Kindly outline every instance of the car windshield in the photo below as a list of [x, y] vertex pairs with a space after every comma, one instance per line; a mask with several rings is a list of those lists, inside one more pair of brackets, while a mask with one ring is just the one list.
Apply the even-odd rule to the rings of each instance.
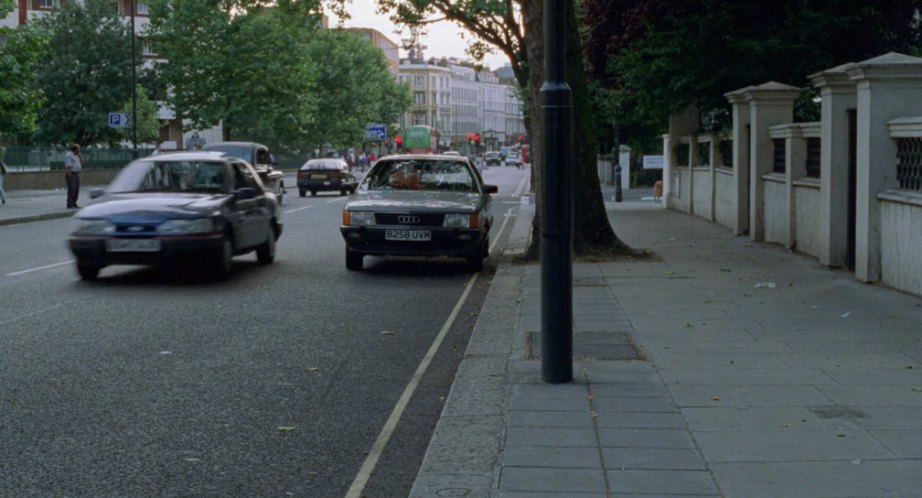
[[309, 160], [299, 169], [304, 170], [338, 170], [342, 169], [342, 163], [338, 160]]
[[137, 192], [204, 192], [225, 193], [229, 191], [229, 184], [224, 163], [212, 161], [138, 161], [130, 164], [123, 169], [108, 187], [107, 191], [116, 193]]
[[204, 150], [220, 152], [228, 156], [239, 158], [244, 160], [254, 165], [254, 162], [252, 152], [252, 148], [248, 147], [224, 145], [213, 145], [208, 147]]
[[395, 160], [393, 161], [379, 161], [369, 173], [365, 183], [368, 190], [398, 190], [449, 191], [472, 192], [477, 191], [475, 180], [466, 163], [458, 161], [418, 160]]

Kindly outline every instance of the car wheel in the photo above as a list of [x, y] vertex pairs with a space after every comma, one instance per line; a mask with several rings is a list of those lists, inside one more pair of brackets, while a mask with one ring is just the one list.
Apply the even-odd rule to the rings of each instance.
[[77, 265], [77, 271], [80, 277], [84, 280], [91, 281], [97, 279], [101, 267], [97, 265], [90, 264], [78, 262]]
[[361, 271], [363, 268], [363, 260], [364, 256], [361, 252], [352, 251], [346, 248], [345, 253], [346, 266], [348, 270], [355, 271]]
[[233, 245], [229, 235], [226, 234], [212, 264], [212, 276], [217, 280], [223, 280], [229, 277], [231, 272], [233, 253]]
[[310, 191], [311, 195], [311, 196], [315, 196], [317, 195], [317, 191], [316, 190], [312, 190]]
[[302, 198], [306, 196], [306, 190], [302, 189], [299, 189], [299, 197], [303, 197]]
[[471, 271], [478, 272], [483, 270], [484, 266], [484, 260], [489, 256], [489, 237], [485, 236], [482, 244], [479, 250], [473, 255], [467, 257], [467, 264]]
[[340, 189], [340, 196], [341, 194], [343, 196], [348, 195], [348, 189], [344, 188]]
[[256, 252], [257, 260], [259, 264], [266, 265], [270, 264], [274, 261], [276, 252], [276, 239], [274, 227], [270, 227], [266, 241], [257, 247]]

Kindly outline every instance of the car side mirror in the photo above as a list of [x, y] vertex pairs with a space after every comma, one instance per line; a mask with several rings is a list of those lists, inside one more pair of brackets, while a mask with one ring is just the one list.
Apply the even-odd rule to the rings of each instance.
[[234, 193], [234, 198], [238, 200], [252, 199], [256, 197], [257, 193], [256, 189], [249, 187], [243, 187], [238, 189]]
[[498, 193], [498, 186], [485, 184], [484, 186], [483, 184], [484, 192], [487, 194], [494, 194]]
[[93, 199], [99, 198], [105, 194], [105, 190], [102, 188], [96, 187], [98, 188], [92, 188], [90, 191], [90, 198]]

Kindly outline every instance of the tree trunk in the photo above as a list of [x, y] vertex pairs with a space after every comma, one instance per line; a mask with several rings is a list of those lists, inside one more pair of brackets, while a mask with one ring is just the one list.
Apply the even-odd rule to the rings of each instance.
[[[569, 4], [568, 18], [558, 22], [567, 22], [567, 82], [571, 88], [575, 154], [571, 172], [573, 227], [573, 247], [575, 257], [604, 254], [631, 254], [635, 252], [617, 237], [609, 222], [601, 191], [596, 162], [598, 147], [595, 138], [596, 115], [591, 106], [577, 29], [576, 16], [572, 0], [567, 0]], [[541, 173], [543, 166], [543, 112], [540, 106], [539, 93], [545, 79], [544, 60], [543, 0], [522, 0], [526, 36], [525, 41], [529, 79], [528, 83], [531, 118], [528, 123], [532, 146], [532, 178], [537, 206], [541, 205], [540, 191]], [[537, 210], [533, 219], [531, 242], [524, 257], [528, 259], [535, 259], [539, 256], [540, 244], [540, 219]]]

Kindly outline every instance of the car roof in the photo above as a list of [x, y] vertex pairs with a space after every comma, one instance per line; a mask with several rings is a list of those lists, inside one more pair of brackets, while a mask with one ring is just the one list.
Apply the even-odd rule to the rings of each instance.
[[239, 147], [243, 146], [248, 147], [253, 147], [251, 146], [269, 148], [261, 143], [245, 141], [228, 141], [226, 142], [220, 142], [212, 144], [205, 145], [204, 148], [205, 149], [222, 146], [234, 146]]
[[463, 156], [436, 154], [400, 154], [396, 155], [390, 155], [379, 158], [378, 161], [389, 161], [424, 160], [454, 161], [461, 162], [468, 162], [467, 158]]
[[156, 162], [192, 161], [225, 161], [230, 159], [221, 152], [215, 151], [183, 151], [181, 152], [166, 152], [153, 156], [149, 156], [144, 158], [140, 158], [140, 160]]

